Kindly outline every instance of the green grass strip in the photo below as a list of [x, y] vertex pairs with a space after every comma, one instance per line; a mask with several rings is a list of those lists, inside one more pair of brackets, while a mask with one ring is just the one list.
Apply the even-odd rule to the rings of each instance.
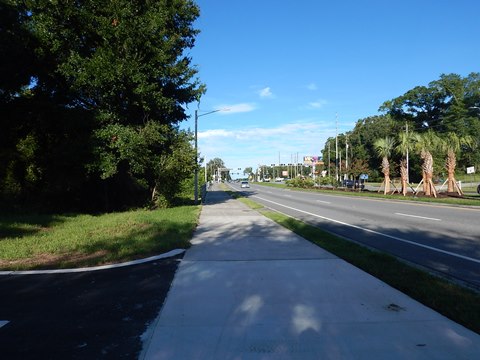
[[98, 215], [44, 215], [6, 216], [0, 217], [0, 269], [8, 270], [59, 268], [89, 266], [126, 261], [162, 253], [177, 248], [187, 248], [198, 221], [200, 207], [195, 206], [184, 206], [175, 208], [156, 210], [138, 210]]

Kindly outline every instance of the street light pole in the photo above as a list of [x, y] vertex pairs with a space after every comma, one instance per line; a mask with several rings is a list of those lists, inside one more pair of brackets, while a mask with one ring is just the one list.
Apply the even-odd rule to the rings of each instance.
[[338, 114], [336, 114], [336, 131], [335, 142], [336, 140], [335, 147], [335, 165], [336, 173], [335, 177], [337, 182], [339, 181], [338, 156]]
[[194, 132], [195, 152], [195, 164], [194, 183], [194, 204], [197, 205], [198, 203], [198, 110], [195, 110], [195, 121]]
[[230, 109], [218, 109], [202, 114], [198, 115], [198, 110], [195, 110], [195, 125], [194, 130], [195, 130], [194, 134], [195, 150], [195, 163], [194, 184], [194, 204], [197, 205], [198, 203], [198, 170], [199, 172], [198, 165], [198, 119], [199, 117], [208, 115], [216, 112], [223, 111], [227, 111]]

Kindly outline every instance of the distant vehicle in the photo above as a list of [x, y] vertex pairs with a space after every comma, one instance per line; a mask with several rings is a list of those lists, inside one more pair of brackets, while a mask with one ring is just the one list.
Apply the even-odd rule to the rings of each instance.
[[364, 184], [364, 180], [360, 179], [360, 181], [358, 180], [354, 180], [347, 179], [343, 180], [343, 186], [349, 188], [359, 188], [362, 190], [363, 190], [365, 186]]
[[275, 182], [282, 182], [284, 179], [280, 177], [276, 177], [278, 178], [275, 178]]
[[241, 184], [241, 188], [248, 188], [250, 187], [248, 181], [242, 181]]

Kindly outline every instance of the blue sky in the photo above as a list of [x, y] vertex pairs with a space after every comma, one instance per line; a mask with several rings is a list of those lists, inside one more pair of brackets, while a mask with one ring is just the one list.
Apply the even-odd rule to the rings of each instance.
[[[200, 80], [208, 86], [199, 106], [199, 114], [227, 107], [230, 111], [213, 113], [199, 118], [199, 152], [209, 160], [215, 157], [222, 158], [228, 168], [256, 167], [261, 164], [290, 163], [298, 156], [320, 155], [326, 139], [335, 135], [337, 113], [339, 133], [351, 130], [359, 119], [378, 114], [378, 109], [383, 102], [403, 94], [414, 87], [438, 79], [441, 74], [456, 73], [463, 76], [480, 71], [480, 1], [474, 0], [363, 0], [328, 1], [316, 0], [291, 1], [287, 0], [197, 0], [202, 14], [195, 24], [200, 31], [194, 48], [188, 52], [194, 63], [198, 67]], [[198, 104], [190, 104], [187, 112], [192, 118], [181, 126], [194, 130], [193, 114]]]

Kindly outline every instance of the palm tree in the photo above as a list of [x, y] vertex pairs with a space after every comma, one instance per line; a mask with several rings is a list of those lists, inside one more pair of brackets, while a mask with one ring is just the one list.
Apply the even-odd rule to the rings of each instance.
[[405, 196], [407, 192], [407, 185], [409, 181], [409, 177], [408, 170], [409, 165], [408, 163], [409, 153], [414, 150], [417, 137], [416, 132], [400, 132], [398, 137], [398, 141], [397, 145], [395, 149], [402, 157], [400, 164], [400, 172], [402, 184], [402, 194]]
[[460, 151], [463, 146], [467, 147], [472, 148], [476, 145], [475, 141], [472, 137], [467, 135], [462, 137], [453, 132], [449, 132], [446, 136], [441, 143], [442, 150], [446, 151], [447, 155], [445, 166], [448, 173], [447, 188], [447, 192], [453, 192], [455, 188], [460, 195], [464, 194], [461, 189], [457, 185], [455, 178], [456, 156]]
[[392, 137], [388, 137], [378, 139], [375, 141], [374, 146], [378, 156], [382, 158], [382, 172], [384, 175], [384, 194], [388, 193], [390, 189], [390, 169], [389, 158], [395, 146], [395, 141]]
[[430, 151], [433, 151], [439, 147], [440, 141], [439, 137], [431, 130], [428, 130], [427, 132], [420, 135], [416, 135], [416, 148], [420, 155], [423, 161], [422, 166], [422, 177], [423, 187], [425, 195], [430, 196], [433, 194], [436, 198], [436, 192], [435, 187], [432, 180], [433, 178], [433, 157]]

